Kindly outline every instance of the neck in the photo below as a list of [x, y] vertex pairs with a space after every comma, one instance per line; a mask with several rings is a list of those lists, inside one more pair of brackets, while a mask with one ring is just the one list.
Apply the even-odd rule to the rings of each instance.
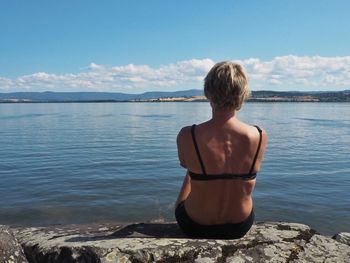
[[235, 119], [236, 117], [236, 111], [234, 110], [217, 110], [214, 108], [212, 108], [212, 120], [216, 122], [226, 122], [231, 119]]

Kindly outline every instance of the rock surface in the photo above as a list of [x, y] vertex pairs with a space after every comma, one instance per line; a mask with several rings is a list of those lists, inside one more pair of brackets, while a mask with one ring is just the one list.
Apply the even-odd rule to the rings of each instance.
[[21, 245], [20, 245], [10, 229], [6, 226], [0, 225], [0, 262], [2, 263], [21, 262], [25, 263], [28, 262], [23, 252]]
[[18, 228], [12, 229], [22, 246], [29, 262], [130, 262], [134, 263], [147, 262], [194, 262], [199, 263], [218, 262], [323, 262], [350, 263], [350, 246], [331, 238], [320, 235], [306, 225], [293, 223], [273, 222], [255, 224], [246, 236], [238, 240], [223, 240], [185, 239], [175, 223], [119, 225], [106, 224], [102, 225], [41, 227], [37, 228]]
[[350, 233], [340, 232], [342, 233], [339, 233], [333, 237], [336, 240], [342, 243], [346, 244], [350, 246]]

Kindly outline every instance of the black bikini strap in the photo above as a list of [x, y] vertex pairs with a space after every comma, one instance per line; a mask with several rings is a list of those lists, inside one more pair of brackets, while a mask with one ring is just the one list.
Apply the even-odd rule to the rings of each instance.
[[203, 174], [206, 174], [205, 168], [200, 154], [196, 140], [195, 133], [195, 129], [196, 125], [194, 123], [191, 128], [191, 133], [193, 142], [197, 155], [199, 161], [202, 169]]
[[258, 145], [256, 153], [251, 167], [249, 174], [252, 174], [253, 170], [255, 166], [256, 161], [258, 157], [258, 153], [259, 154], [262, 141], [262, 130], [257, 126], [255, 126], [257, 129], [259, 133], [259, 137], [260, 136]]

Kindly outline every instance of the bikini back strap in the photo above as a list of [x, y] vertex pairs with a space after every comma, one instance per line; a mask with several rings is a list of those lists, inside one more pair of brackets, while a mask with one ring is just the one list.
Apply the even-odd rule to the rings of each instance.
[[257, 129], [259, 133], [259, 141], [256, 153], [252, 164], [251, 168], [249, 172], [249, 174], [252, 174], [253, 170], [254, 170], [256, 161], [258, 157], [260, 151], [262, 140], [262, 130], [257, 126], [255, 126]]
[[203, 174], [206, 174], [205, 168], [199, 151], [195, 135], [195, 129], [196, 125], [194, 123], [191, 128], [191, 133], [193, 142], [196, 152], [197, 156], [201, 166]]

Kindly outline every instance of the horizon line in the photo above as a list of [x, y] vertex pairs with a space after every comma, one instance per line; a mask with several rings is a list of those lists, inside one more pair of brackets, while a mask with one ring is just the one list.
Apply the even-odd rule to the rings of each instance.
[[[48, 90], [44, 91], [24, 91], [4, 92], [0, 91], [0, 94], [22, 93], [101, 93], [116, 94], [114, 93], [133, 95], [139, 95], [149, 93], [174, 93], [178, 92], [195, 91], [203, 91], [203, 89], [185, 89], [187, 90], [166, 91], [147, 91], [139, 93], [129, 93], [114, 91], [113, 92], [109, 91], [52, 91]], [[345, 92], [350, 91], [350, 87], [346, 89], [340, 90], [323, 90], [325, 91], [317, 90], [307, 90], [309, 91], [301, 90], [284, 90], [286, 91], [264, 89], [262, 90], [251, 90], [251, 92], [279, 92], [283, 93], [294, 92], [306, 93], [310, 92], [312, 93], [316, 92], [323, 93], [331, 92], [329, 93]]]

